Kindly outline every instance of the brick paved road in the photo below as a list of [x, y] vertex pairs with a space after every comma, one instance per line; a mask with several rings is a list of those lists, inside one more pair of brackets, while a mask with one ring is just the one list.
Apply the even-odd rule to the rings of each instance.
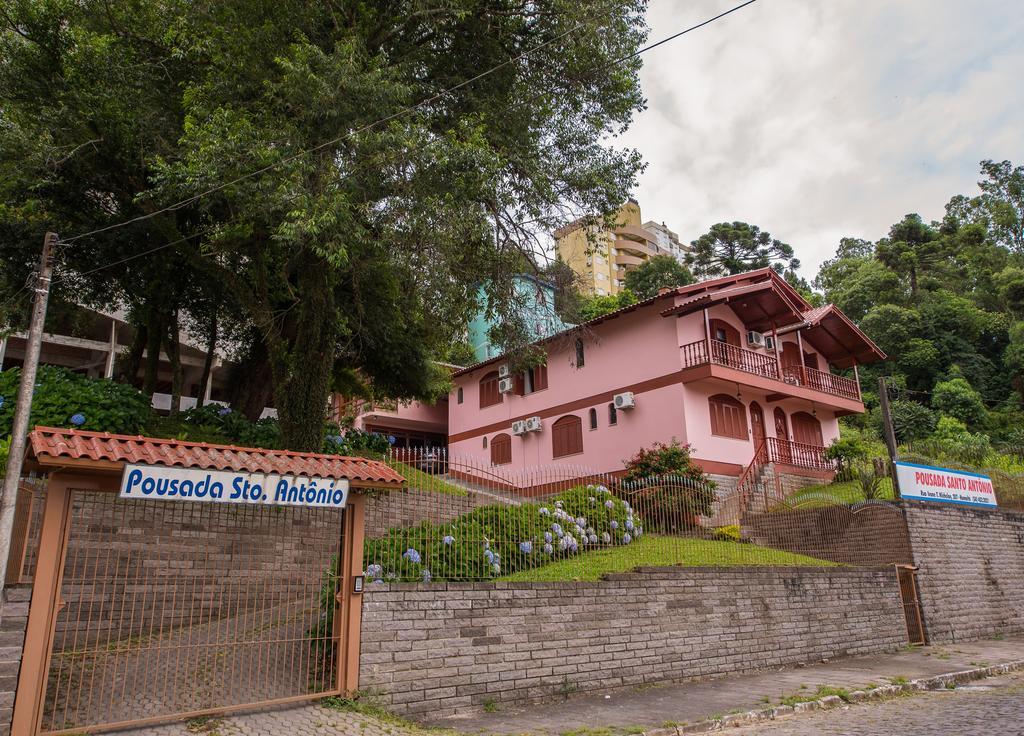
[[951, 691], [925, 693], [878, 703], [850, 706], [841, 709], [794, 715], [764, 724], [728, 731], [735, 736], [930, 736], [990, 736], [995, 733], [1004, 736], [1024, 736], [1024, 673], [1017, 672], [1008, 676], [979, 681]]

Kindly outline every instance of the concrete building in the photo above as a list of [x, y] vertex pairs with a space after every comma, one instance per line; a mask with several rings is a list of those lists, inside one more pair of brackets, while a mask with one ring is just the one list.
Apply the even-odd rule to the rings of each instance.
[[657, 236], [642, 225], [640, 206], [635, 200], [628, 200], [617, 213], [617, 225], [609, 231], [577, 220], [554, 232], [557, 252], [561, 259], [580, 277], [582, 293], [602, 296], [618, 294], [624, 286], [625, 274], [653, 256], [663, 252], [658, 243]]
[[[565, 330], [570, 326], [562, 321], [555, 310], [555, 288], [553, 284], [527, 274], [520, 274], [514, 278], [517, 306], [520, 311], [531, 340], [539, 340]], [[478, 361], [486, 360], [500, 354], [500, 349], [490, 343], [489, 331], [494, 325], [493, 317], [488, 316], [486, 310], [481, 310], [468, 327], [467, 338], [475, 353]], [[485, 302], [482, 288], [480, 294], [481, 303]]]
[[[639, 448], [674, 439], [691, 445], [693, 456], [705, 471], [721, 478], [737, 478], [758, 458], [819, 474], [830, 467], [823, 450], [839, 435], [838, 418], [864, 411], [856, 366], [884, 359], [882, 351], [833, 305], [814, 308], [770, 268], [676, 288], [537, 342], [547, 353], [546, 364], [512, 376], [499, 356], [453, 372], [453, 389], [447, 401], [447, 436], [450, 455], [517, 470], [565, 463], [599, 472], [617, 472]], [[413, 420], [415, 412], [398, 412], [396, 419]], [[851, 370], [852, 376], [838, 374], [830, 368]]]
[[656, 236], [658, 245], [662, 252], [672, 255], [680, 264], [685, 264], [686, 257], [692, 248], [687, 244], [683, 243], [676, 232], [668, 228], [664, 222], [660, 223], [653, 221], [648, 221], [643, 223], [643, 227]]

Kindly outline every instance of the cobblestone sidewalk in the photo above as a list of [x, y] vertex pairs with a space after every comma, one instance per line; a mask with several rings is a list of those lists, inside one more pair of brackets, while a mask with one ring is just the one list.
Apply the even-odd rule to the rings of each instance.
[[842, 709], [790, 716], [777, 721], [730, 730], [736, 736], [875, 736], [882, 734], [905, 736], [989, 736], [993, 734], [1016, 736], [1024, 733], [1024, 673], [1017, 672], [1006, 676], [984, 680], [959, 687], [954, 690], [929, 692], [878, 703], [847, 706]]

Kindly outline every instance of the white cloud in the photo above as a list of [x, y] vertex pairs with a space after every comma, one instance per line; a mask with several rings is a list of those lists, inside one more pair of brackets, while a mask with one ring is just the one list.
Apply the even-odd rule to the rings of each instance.
[[[955, 0], [829, 0], [818, 4], [801, 0], [764, 0], [646, 54], [642, 82], [650, 107], [618, 142], [639, 149], [649, 165], [636, 192], [646, 218], [663, 220], [690, 241], [716, 222], [737, 219], [755, 223], [795, 247], [809, 278], [844, 235], [877, 238], [906, 213], [916, 211], [928, 219], [940, 217], [945, 203], [953, 194], [974, 192], [979, 160], [987, 157], [1024, 163], [1024, 131], [1019, 112], [1023, 108], [1024, 16], [1014, 4], [989, 0], [966, 3]], [[652, 0], [648, 16], [654, 41], [734, 5], [736, 0]]]

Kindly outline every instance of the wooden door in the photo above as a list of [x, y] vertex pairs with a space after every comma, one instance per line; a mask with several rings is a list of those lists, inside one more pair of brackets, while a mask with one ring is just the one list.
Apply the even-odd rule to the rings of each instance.
[[764, 460], [765, 449], [764, 444], [766, 436], [764, 415], [760, 405], [756, 402], [751, 402], [749, 409], [752, 433], [755, 450], [758, 454], [758, 460]]
[[787, 419], [785, 412], [781, 407], [776, 407], [773, 413], [777, 448], [780, 462], [787, 463], [791, 462], [790, 452], [791, 452]]

